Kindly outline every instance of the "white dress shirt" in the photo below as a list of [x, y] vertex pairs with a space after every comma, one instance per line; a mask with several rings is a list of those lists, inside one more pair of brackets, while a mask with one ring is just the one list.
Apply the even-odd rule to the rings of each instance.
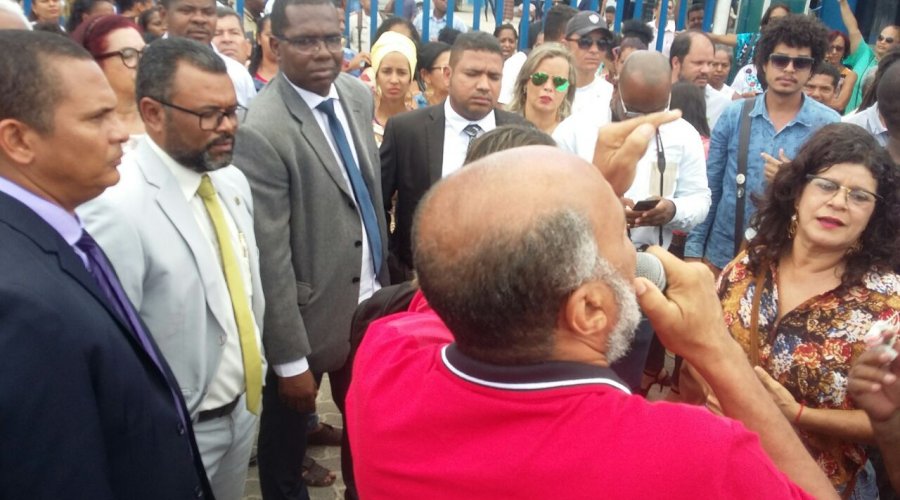
[[252, 77], [246, 67], [235, 60], [218, 52], [214, 45], [210, 44], [213, 49], [225, 63], [228, 74], [233, 83], [238, 103], [243, 107], [247, 107], [252, 99], [257, 94], [255, 85]]
[[842, 121], [846, 123], [853, 123], [867, 130], [883, 147], [887, 147], [889, 136], [888, 131], [878, 110], [877, 100], [876, 103], [862, 111], [858, 110], [851, 114], [842, 117]]
[[446, 177], [456, 171], [463, 165], [469, 144], [469, 137], [462, 129], [471, 124], [476, 124], [481, 127], [482, 131], [479, 136], [496, 128], [495, 115], [493, 110], [480, 120], [476, 121], [470, 121], [459, 115], [452, 107], [449, 98], [444, 103], [445, 116], [444, 141], [442, 164], [442, 177]]
[[514, 90], [518, 75], [527, 58], [527, 54], [518, 51], [505, 61], [503, 67], [500, 94], [498, 100], [499, 104], [508, 105], [513, 101], [514, 95]]
[[[243, 361], [238, 329], [235, 318], [232, 314], [225, 317], [226, 338], [220, 362], [215, 375], [199, 408], [200, 412], [225, 406], [244, 393], [246, 388]], [[210, 254], [209, 258], [215, 261], [222, 272], [216, 274], [215, 279], [224, 290], [228, 289], [219, 248], [219, 244], [215, 229], [203, 202], [197, 192], [202, 179], [202, 174], [180, 165], [147, 136], [146, 139], [149, 146], [173, 175], [208, 246]], [[241, 276], [248, 304], [252, 304], [253, 289], [249, 253], [243, 233], [239, 229], [229, 211], [224, 209], [226, 205], [217, 194], [229, 233], [233, 252], [238, 259]], [[262, 361], [262, 374], [267, 370], [258, 324], [251, 308], [250, 310], [255, 337]], [[228, 294], [219, 297], [221, 309], [233, 311], [233, 306]], [[214, 300], [212, 296], [207, 295], [207, 300]], [[193, 334], [198, 332], [187, 332]]]
[[[662, 125], [659, 129], [666, 160], [666, 166], [663, 176], [663, 191], [661, 196], [659, 186], [660, 175], [657, 166], [657, 152], [655, 139], [651, 142], [645, 154], [637, 164], [635, 178], [624, 196], [636, 202], [654, 196], [660, 196], [672, 200], [676, 207], [675, 217], [663, 227], [663, 246], [667, 248], [671, 241], [673, 230], [688, 231], [706, 218], [711, 202], [711, 197], [706, 174], [705, 151], [699, 135], [689, 123], [681, 118], [673, 122]], [[592, 161], [600, 126], [607, 124], [590, 113], [579, 113], [564, 120], [552, 134], [560, 148], [575, 154], [589, 162]], [[659, 244], [659, 227], [642, 227], [631, 230], [631, 240], [637, 244]]]

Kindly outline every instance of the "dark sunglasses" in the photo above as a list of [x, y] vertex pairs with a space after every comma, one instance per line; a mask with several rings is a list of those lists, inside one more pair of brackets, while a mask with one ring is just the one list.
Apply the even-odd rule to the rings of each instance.
[[[560, 76], [553, 76], [552, 81], [553, 87], [559, 92], [565, 92], [568, 90], [570, 83], [568, 79]], [[548, 74], [541, 72], [533, 73], [530, 78], [532, 83], [536, 86], [542, 86], [551, 78]]]
[[604, 39], [594, 39], [590, 37], [582, 37], [576, 40], [572, 39], [569, 40], [576, 42], [578, 47], [583, 50], [589, 50], [595, 43], [599, 51], [607, 51], [612, 44], [611, 41]]
[[797, 71], [802, 71], [811, 69], [815, 61], [813, 58], [805, 56], [795, 57], [791, 57], [786, 55], [776, 54], [771, 54], [768, 59], [777, 69], [786, 69], [789, 64], [793, 64], [793, 68]]
[[878, 42], [884, 42], [888, 44], [891, 44], [895, 42], [895, 38], [891, 37], [883, 37], [885, 36], [879, 34], [877, 38]]

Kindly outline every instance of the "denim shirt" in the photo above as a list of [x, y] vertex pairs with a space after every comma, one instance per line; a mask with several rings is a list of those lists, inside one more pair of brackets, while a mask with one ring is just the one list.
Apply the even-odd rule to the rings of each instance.
[[[707, 164], [707, 175], [712, 201], [707, 218], [690, 233], [686, 243], [685, 257], [704, 257], [717, 267], [722, 268], [733, 259], [736, 205], [736, 182], [740, 120], [743, 100], [739, 100], [732, 103], [722, 114], [712, 134]], [[746, 175], [745, 230], [756, 210], [751, 195], [761, 195], [765, 188], [763, 151], [778, 159], [780, 148], [788, 158], [794, 158], [801, 147], [812, 134], [824, 125], [840, 121], [840, 115], [833, 110], [804, 95], [799, 113], [780, 131], [776, 131], [767, 111], [764, 93], [756, 97], [756, 102], [750, 113], [751, 125]]]

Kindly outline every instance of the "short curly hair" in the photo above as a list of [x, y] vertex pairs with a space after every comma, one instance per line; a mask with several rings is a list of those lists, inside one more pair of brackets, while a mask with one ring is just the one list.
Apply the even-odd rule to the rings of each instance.
[[765, 67], [769, 57], [774, 51], [776, 46], [782, 43], [794, 48], [810, 48], [811, 56], [814, 60], [811, 75], [823, 60], [829, 46], [828, 35], [828, 29], [818, 20], [808, 16], [797, 14], [790, 14], [787, 16], [774, 19], [761, 29], [761, 35], [755, 52], [754, 61], [760, 83], [766, 88], [767, 86], [765, 71]]
[[780, 169], [761, 197], [753, 196], [758, 209], [751, 224], [758, 231], [748, 244], [751, 271], [755, 273], [771, 262], [775, 262], [791, 250], [792, 240], [787, 236], [796, 204], [808, 183], [806, 176], [817, 174], [837, 164], [846, 163], [860, 164], [866, 167], [878, 183], [877, 192], [880, 198], [860, 238], [861, 244], [859, 251], [848, 254], [841, 284], [848, 286], [860, 284], [865, 273], [872, 269], [892, 270], [900, 263], [900, 253], [896, 252], [900, 244], [900, 233], [896, 229], [900, 224], [900, 174], [887, 153], [865, 129], [849, 123], [834, 123], [823, 127], [806, 142], [793, 160]]

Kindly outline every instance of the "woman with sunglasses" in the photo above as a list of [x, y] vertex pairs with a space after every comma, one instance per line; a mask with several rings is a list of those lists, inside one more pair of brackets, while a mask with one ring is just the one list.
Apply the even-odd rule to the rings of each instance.
[[854, 14], [847, 0], [838, 0], [843, 22], [847, 28], [850, 43], [849, 54], [844, 61], [859, 77], [853, 87], [849, 102], [846, 108], [847, 113], [857, 109], [863, 97], [864, 87], [867, 80], [872, 77], [880, 59], [892, 48], [900, 45], [900, 26], [892, 25], [884, 27], [879, 34], [873, 51], [865, 40]]
[[843, 61], [849, 52], [850, 42], [848, 36], [839, 30], [834, 30], [829, 33], [829, 45], [825, 57], [825, 61], [831, 64], [840, 70], [841, 74], [832, 107], [843, 114], [848, 104], [855, 85], [858, 79], [858, 75], [852, 70], [843, 64]]
[[[855, 360], [867, 349], [865, 337], [876, 321], [888, 319], [900, 308], [900, 277], [892, 271], [898, 264], [900, 209], [900, 177], [890, 158], [869, 133], [852, 124], [834, 124], [823, 127], [803, 146], [796, 158], [778, 172], [760, 199], [753, 226], [757, 230], [745, 250], [723, 269], [718, 286], [727, 328], [757, 368], [758, 375], [787, 419], [793, 423], [801, 439], [843, 498], [877, 498], [874, 474], [864, 445], [874, 438], [869, 418], [847, 396], [848, 373]], [[715, 407], [714, 396], [706, 400]]]
[[576, 75], [574, 59], [569, 51], [559, 43], [545, 43], [533, 49], [524, 63], [518, 75], [514, 89], [513, 99], [508, 108], [512, 112], [519, 113], [543, 132], [551, 134], [560, 122], [570, 114], [576, 90], [573, 84]]
[[117, 97], [117, 105], [116, 112], [132, 138], [122, 147], [127, 151], [133, 147], [138, 136], [144, 134], [145, 130], [135, 99], [135, 83], [137, 68], [145, 43], [140, 29], [131, 19], [116, 15], [104, 15], [86, 19], [72, 34], [72, 38], [90, 52], [102, 69]]

